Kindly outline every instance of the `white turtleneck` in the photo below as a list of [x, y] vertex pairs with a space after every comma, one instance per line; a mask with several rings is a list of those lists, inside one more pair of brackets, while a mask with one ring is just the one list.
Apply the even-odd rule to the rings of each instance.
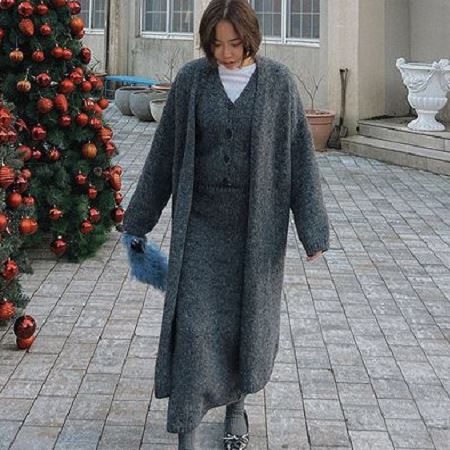
[[246, 86], [252, 75], [256, 69], [256, 64], [255, 63], [248, 65], [241, 68], [229, 69], [219, 64], [218, 69], [220, 78], [224, 87], [225, 91], [232, 102], [234, 103], [240, 95]]

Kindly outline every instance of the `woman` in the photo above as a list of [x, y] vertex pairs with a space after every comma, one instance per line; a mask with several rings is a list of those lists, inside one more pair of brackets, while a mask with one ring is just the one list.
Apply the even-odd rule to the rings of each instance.
[[200, 43], [206, 57], [188, 63], [179, 72], [174, 83], [141, 176], [125, 215], [124, 228], [127, 233], [141, 238], [155, 227], [164, 207], [172, 194], [172, 228], [168, 278], [155, 378], [155, 394], [157, 398], [169, 397], [167, 431], [179, 434], [179, 450], [195, 449], [195, 430], [205, 413], [211, 408], [226, 405], [224, 445], [225, 449], [245, 449], [248, 443], [248, 421], [244, 406], [245, 394], [261, 391], [270, 378], [278, 347], [281, 292], [290, 208], [293, 212], [298, 235], [311, 262], [328, 249], [329, 226], [322, 198], [319, 175], [310, 134], [293, 77], [285, 66], [257, 55], [261, 37], [256, 16], [246, 0], [212, 0], [204, 12], [200, 25]]

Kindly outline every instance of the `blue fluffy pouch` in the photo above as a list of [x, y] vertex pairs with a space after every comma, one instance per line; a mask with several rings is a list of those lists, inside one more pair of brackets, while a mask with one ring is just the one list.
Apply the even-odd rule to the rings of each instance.
[[154, 287], [162, 291], [166, 291], [166, 287], [168, 268], [167, 256], [154, 244], [150, 241], [146, 241], [146, 239], [129, 234], [123, 232], [122, 241], [126, 248], [132, 277], [143, 283], [149, 284]]

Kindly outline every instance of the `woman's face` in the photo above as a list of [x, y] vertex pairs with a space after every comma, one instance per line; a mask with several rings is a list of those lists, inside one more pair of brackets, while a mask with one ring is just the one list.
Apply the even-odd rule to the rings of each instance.
[[217, 63], [222, 65], [229, 69], [234, 69], [242, 66], [244, 55], [244, 46], [233, 25], [229, 21], [221, 20], [217, 25], [215, 31], [215, 40], [213, 46], [213, 53]]

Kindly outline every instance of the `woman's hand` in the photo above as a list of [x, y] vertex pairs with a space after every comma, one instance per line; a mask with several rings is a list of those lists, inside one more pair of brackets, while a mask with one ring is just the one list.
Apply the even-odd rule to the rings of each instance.
[[321, 250], [310, 256], [307, 256], [306, 260], [309, 261], [313, 261], [319, 258], [323, 255], [323, 251]]

